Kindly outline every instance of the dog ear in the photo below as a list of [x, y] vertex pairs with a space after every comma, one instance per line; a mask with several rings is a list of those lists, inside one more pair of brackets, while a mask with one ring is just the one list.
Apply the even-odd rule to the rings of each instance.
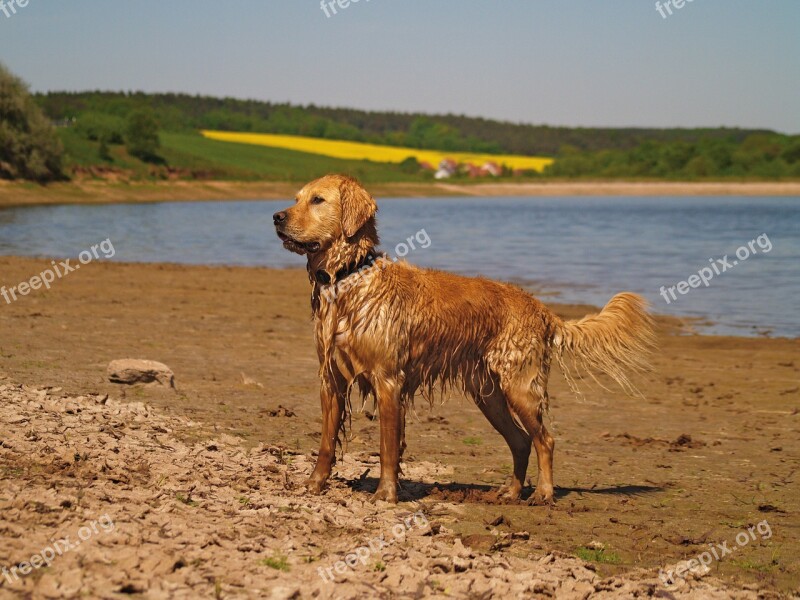
[[345, 178], [340, 185], [340, 195], [343, 232], [347, 238], [353, 237], [369, 219], [373, 217], [378, 209], [375, 201], [362, 185], [352, 178]]

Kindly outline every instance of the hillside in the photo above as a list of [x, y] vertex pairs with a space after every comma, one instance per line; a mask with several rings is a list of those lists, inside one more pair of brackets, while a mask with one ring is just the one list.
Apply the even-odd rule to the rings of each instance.
[[398, 165], [341, 159], [277, 148], [239, 144], [231, 144], [205, 138], [196, 132], [159, 132], [161, 164], [151, 164], [130, 155], [124, 145], [109, 145], [109, 157], [103, 161], [99, 156], [100, 142], [84, 138], [78, 129], [65, 127], [57, 129], [67, 156], [67, 165], [74, 176], [115, 180], [115, 175], [127, 179], [183, 179], [206, 180], [271, 181], [306, 181], [326, 172], [348, 172], [367, 182], [391, 182], [420, 181], [420, 176], [406, 172]]
[[147, 108], [158, 114], [161, 126], [167, 130], [201, 129], [285, 134], [442, 150], [554, 156], [566, 149], [589, 151], [634, 149], [645, 141], [660, 143], [680, 141], [690, 143], [709, 139], [740, 142], [751, 134], [774, 134], [770, 131], [722, 128], [704, 129], [606, 128], [574, 128], [514, 123], [460, 115], [434, 115], [292, 105], [259, 101], [178, 94], [155, 94], [112, 92], [50, 92], [35, 96], [38, 102], [49, 116], [56, 120], [69, 119], [85, 113], [100, 113], [124, 117], [134, 111]]
[[[556, 158], [541, 174], [532, 171], [518, 172], [516, 177], [688, 181], [719, 180], [778, 181], [800, 179], [800, 136], [788, 136], [769, 131], [721, 128], [707, 129], [568, 128], [518, 124], [464, 116], [362, 111], [188, 95], [105, 92], [52, 92], [33, 96], [36, 102], [56, 125], [65, 148], [66, 174], [104, 178], [109, 173], [124, 173], [125, 177], [160, 179], [224, 179], [301, 181], [328, 171], [344, 171], [370, 182], [425, 181], [433, 177], [414, 160], [391, 164], [383, 161], [388, 152], [377, 153], [369, 160], [346, 160], [293, 149], [254, 146], [203, 139], [197, 130], [303, 136], [319, 139], [348, 141], [458, 154], [467, 153], [496, 156], [507, 154]], [[133, 114], [151, 125], [150, 154], [130, 150], [130, 120]]]

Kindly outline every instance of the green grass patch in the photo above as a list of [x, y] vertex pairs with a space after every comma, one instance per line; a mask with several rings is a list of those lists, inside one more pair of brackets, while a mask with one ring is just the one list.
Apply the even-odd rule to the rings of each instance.
[[621, 564], [621, 559], [618, 554], [605, 548], [596, 548], [578, 547], [575, 552], [576, 555], [584, 561], [605, 564]]
[[188, 506], [194, 507], [198, 506], [197, 502], [194, 501], [180, 493], [176, 493], [176, 499], [180, 502], [187, 505]]
[[738, 568], [741, 569], [763, 573], [768, 573], [775, 570], [779, 567], [779, 559], [774, 555], [770, 562], [765, 562], [752, 559], [730, 560], [729, 564]]
[[109, 167], [131, 171], [138, 176], [144, 176], [149, 172], [150, 166], [136, 158], [129, 155], [123, 145], [109, 145], [108, 148], [111, 159], [107, 161], [100, 158], [99, 142], [91, 141], [81, 136], [74, 128], [61, 128], [57, 130], [65, 151], [65, 164], [68, 169], [72, 167]]
[[259, 562], [263, 565], [279, 571], [288, 572], [290, 571], [290, 567], [286, 556], [278, 554], [265, 558]]

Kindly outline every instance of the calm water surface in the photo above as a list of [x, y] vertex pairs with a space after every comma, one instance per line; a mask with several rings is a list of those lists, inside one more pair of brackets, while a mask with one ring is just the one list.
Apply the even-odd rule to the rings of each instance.
[[[703, 332], [800, 337], [800, 198], [739, 197], [623, 198], [602, 197], [502, 198], [380, 199], [379, 225], [384, 249], [394, 255], [398, 243], [424, 229], [432, 241], [429, 248], [412, 250], [406, 258], [411, 262], [467, 274], [514, 281], [561, 301], [602, 305], [618, 290], [642, 292], [660, 313], [708, 318], [715, 323]], [[304, 260], [283, 250], [272, 229], [271, 215], [288, 201], [240, 202], [239, 201], [98, 206], [25, 207], [0, 210], [0, 255], [71, 257], [107, 237], [113, 241], [116, 261], [303, 267]], [[675, 285], [726, 254], [731, 267], [711, 280], [709, 286], [692, 289], [667, 304], [658, 290]], [[768, 253], [756, 243], [756, 253], [732, 266], [737, 249], [765, 233], [772, 248]], [[0, 272], [0, 283], [7, 285], [19, 284], [5, 280]]]

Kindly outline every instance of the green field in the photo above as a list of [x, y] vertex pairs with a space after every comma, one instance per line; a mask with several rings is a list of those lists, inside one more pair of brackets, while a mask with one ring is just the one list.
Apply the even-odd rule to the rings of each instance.
[[[351, 174], [366, 182], [408, 182], [425, 180], [421, 175], [405, 173], [399, 165], [366, 161], [345, 160], [289, 150], [209, 140], [196, 133], [160, 132], [161, 148], [159, 153], [170, 168], [191, 171], [192, 178], [209, 179], [286, 181], [307, 181], [328, 172], [343, 172]], [[158, 177], [159, 170], [166, 172], [165, 168], [145, 163], [129, 155], [122, 145], [110, 145], [109, 150], [113, 160], [104, 162], [99, 159], [99, 143], [83, 139], [74, 129], [64, 128], [57, 130], [65, 148], [67, 169], [73, 166], [87, 167], [100, 165], [129, 172], [136, 177], [149, 178]]]

